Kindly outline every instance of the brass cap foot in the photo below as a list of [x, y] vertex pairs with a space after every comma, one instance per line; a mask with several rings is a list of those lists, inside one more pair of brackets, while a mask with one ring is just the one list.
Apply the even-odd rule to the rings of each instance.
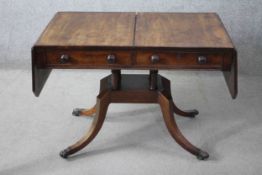
[[199, 114], [199, 111], [194, 109], [195, 110], [190, 111], [191, 115], [190, 116], [191, 118], [195, 118], [195, 116]]
[[196, 155], [197, 159], [201, 160], [205, 160], [209, 158], [209, 154], [207, 152], [200, 150], [198, 154]]
[[69, 148], [62, 150], [59, 155], [63, 158], [65, 159], [68, 158], [70, 150]]
[[80, 108], [75, 108], [72, 113], [73, 116], [80, 116], [81, 115], [81, 111], [84, 109]]

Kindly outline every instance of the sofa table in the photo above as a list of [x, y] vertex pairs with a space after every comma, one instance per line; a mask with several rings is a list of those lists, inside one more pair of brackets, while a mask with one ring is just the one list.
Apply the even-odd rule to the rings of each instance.
[[[159, 103], [167, 129], [178, 144], [201, 160], [207, 159], [209, 157], [208, 153], [194, 146], [183, 136], [176, 123], [174, 118], [173, 113], [186, 117], [194, 117], [198, 114], [197, 110], [184, 111], [178, 108], [173, 101], [170, 89], [170, 81], [158, 74], [158, 70], [172, 69], [215, 70], [223, 71], [224, 77], [232, 97], [236, 99], [237, 93], [237, 52], [218, 15], [214, 13], [140, 13], [104, 12], [58, 12], [51, 21], [35, 44], [32, 49], [32, 68], [33, 92], [38, 97], [52, 69], [110, 69], [112, 73], [108, 76], [102, 79], [100, 83], [100, 91], [97, 97], [97, 101], [94, 107], [90, 109], [84, 109], [78, 108], [73, 111], [73, 115], [78, 116], [94, 116], [91, 128], [80, 140], [60, 153], [61, 157], [66, 158], [83, 148], [93, 140], [101, 128], [105, 118], [109, 103]], [[149, 70], [149, 75], [121, 75], [121, 69]]]

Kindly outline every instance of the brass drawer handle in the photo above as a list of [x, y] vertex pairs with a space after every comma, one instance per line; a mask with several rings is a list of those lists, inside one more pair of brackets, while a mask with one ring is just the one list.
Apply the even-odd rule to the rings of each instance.
[[109, 54], [107, 57], [107, 61], [109, 64], [113, 64], [116, 63], [116, 56], [113, 54]]
[[197, 60], [199, 64], [206, 64], [207, 62], [207, 57], [205, 56], [198, 56], [198, 60]]
[[159, 62], [160, 58], [158, 55], [152, 55], [151, 58], [151, 63], [153, 63], [154, 64]]
[[69, 55], [65, 54], [61, 55], [60, 59], [60, 63], [63, 64], [67, 63], [68, 62], [70, 58]]

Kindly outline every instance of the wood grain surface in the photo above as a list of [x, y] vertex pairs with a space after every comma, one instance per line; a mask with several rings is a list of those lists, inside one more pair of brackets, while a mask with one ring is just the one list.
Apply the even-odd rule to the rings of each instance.
[[139, 47], [174, 47], [178, 48], [182, 47], [193, 48], [232, 48], [233, 46], [231, 41], [224, 28], [224, 27], [217, 14], [213, 13], [139, 13], [137, 16], [136, 25], [135, 46]]
[[97, 46], [144, 47], [166, 47], [179, 48], [183, 47], [188, 48], [233, 48], [233, 45], [218, 15], [214, 13], [136, 13], [98, 12], [58, 12], [44, 31], [35, 45], [38, 46]]
[[46, 46], [132, 46], [133, 44], [134, 31], [135, 19], [136, 13], [121, 13], [113, 12], [103, 13], [95, 12], [91, 13], [85, 12], [58, 12], [49, 24], [35, 45]]

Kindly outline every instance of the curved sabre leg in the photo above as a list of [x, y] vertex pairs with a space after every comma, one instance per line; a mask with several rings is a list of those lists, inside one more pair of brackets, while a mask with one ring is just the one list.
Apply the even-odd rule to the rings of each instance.
[[168, 79], [164, 78], [162, 78], [162, 83], [164, 87], [164, 91], [162, 91], [163, 95], [164, 93], [166, 97], [172, 101], [172, 104], [173, 112], [181, 116], [193, 118], [200, 113], [196, 110], [195, 109], [191, 110], [182, 110], [177, 107], [174, 102], [171, 94], [171, 90], [170, 81]]
[[96, 114], [94, 118], [90, 129], [89, 130], [79, 141], [60, 152], [60, 156], [63, 158], [67, 158], [70, 155], [75, 153], [83, 148], [93, 140], [98, 133], [102, 126], [105, 119], [106, 114], [109, 103], [109, 92], [104, 92], [106, 93], [100, 93], [98, 97], [97, 98], [96, 110]]
[[169, 132], [179, 145], [180, 145], [186, 150], [195, 155], [198, 159], [203, 160], [208, 158], [209, 156], [207, 152], [203, 151], [200, 149], [191, 144], [183, 135], [179, 129], [174, 118], [173, 114], [172, 105], [172, 101], [164, 96], [162, 93], [159, 93], [159, 98], [158, 100], [163, 114], [164, 120]]
[[72, 113], [72, 115], [77, 116], [77, 117], [80, 116], [91, 116], [96, 113], [96, 106], [95, 104], [92, 108], [88, 109], [79, 108], [75, 108]]
[[197, 115], [199, 114], [198, 110], [192, 109], [194, 110], [182, 110], [177, 107], [173, 101], [172, 102], [172, 108], [174, 112], [175, 113], [181, 116], [193, 118]]

